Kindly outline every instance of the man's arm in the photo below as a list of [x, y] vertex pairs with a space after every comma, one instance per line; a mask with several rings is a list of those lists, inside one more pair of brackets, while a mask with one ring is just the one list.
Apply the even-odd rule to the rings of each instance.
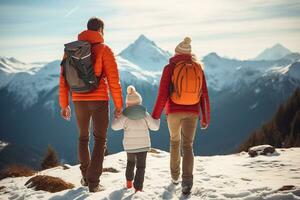
[[105, 46], [103, 56], [104, 72], [107, 78], [109, 89], [115, 106], [117, 111], [122, 111], [123, 106], [122, 95], [122, 90], [120, 82], [119, 74], [116, 61], [114, 55], [112, 51], [109, 47]]
[[[61, 114], [64, 119], [69, 120], [71, 116], [71, 113], [69, 105], [69, 90], [70, 90], [66, 80], [63, 74], [63, 67], [62, 65], [60, 70], [59, 87], [59, 102], [61, 109]], [[65, 59], [66, 55], [65, 56], [64, 54], [63, 59]]]

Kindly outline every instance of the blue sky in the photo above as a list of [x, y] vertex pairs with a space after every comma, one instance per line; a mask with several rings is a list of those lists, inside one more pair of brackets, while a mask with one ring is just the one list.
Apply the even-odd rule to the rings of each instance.
[[300, 0], [294, 0], [212, 0], [208, 1], [198, 0], [186, 0], [182, 1], [168, 0], [146, 0], [71, 0], [60, 1], [56, 0], [47, 1], [43, 0], [0, 0], [0, 22], [1, 26], [0, 39], [0, 56], [15, 57], [26, 62], [41, 61], [50, 61], [61, 57], [63, 50], [63, 44], [76, 39], [78, 33], [86, 28], [86, 22], [92, 16], [97, 16], [103, 19], [105, 23], [105, 41], [113, 49], [116, 54], [136, 39], [140, 34], [144, 34], [163, 48], [172, 52], [177, 44], [184, 37], [189, 35], [192, 39], [192, 49], [200, 58], [210, 52], [215, 52], [224, 56], [246, 59], [255, 57], [260, 51], [277, 43], [281, 43], [291, 50], [300, 52]]

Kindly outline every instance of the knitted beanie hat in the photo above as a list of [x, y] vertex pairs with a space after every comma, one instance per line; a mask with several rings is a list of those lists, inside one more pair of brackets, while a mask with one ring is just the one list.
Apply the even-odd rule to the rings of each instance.
[[185, 41], [183, 41], [176, 46], [175, 51], [176, 53], [181, 54], [191, 54], [192, 51], [191, 46], [191, 38], [189, 37], [185, 37], [184, 40]]
[[131, 85], [127, 87], [126, 103], [128, 105], [140, 105], [142, 103], [142, 99], [141, 95], [137, 92], [134, 86]]

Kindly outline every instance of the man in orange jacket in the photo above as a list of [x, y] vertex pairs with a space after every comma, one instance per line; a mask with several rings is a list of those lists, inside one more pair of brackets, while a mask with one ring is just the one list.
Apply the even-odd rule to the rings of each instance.
[[[102, 167], [106, 145], [106, 136], [109, 120], [109, 99], [108, 88], [109, 88], [115, 107], [115, 116], [117, 117], [121, 115], [123, 105], [122, 100], [122, 91], [117, 66], [114, 55], [110, 48], [104, 44], [103, 33], [104, 25], [103, 21], [98, 18], [91, 18], [88, 22], [87, 29], [78, 35], [78, 40], [87, 41], [91, 43], [92, 47], [91, 51], [92, 55], [92, 60], [95, 73], [98, 78], [102, 72], [102, 74], [99, 86], [96, 90], [86, 93], [80, 93], [72, 92], [71, 96], [74, 104], [77, 123], [79, 131], [79, 135], [78, 154], [82, 176], [81, 184], [89, 187], [89, 192], [96, 192], [101, 190], [99, 184], [102, 171]], [[63, 66], [61, 70], [59, 86], [59, 101], [61, 109], [61, 115], [65, 120], [70, 120], [71, 114], [71, 110], [69, 106], [69, 93], [70, 89], [63, 75]], [[92, 119], [94, 140], [94, 148], [91, 156], [90, 157], [89, 144], [89, 129], [90, 119]]]

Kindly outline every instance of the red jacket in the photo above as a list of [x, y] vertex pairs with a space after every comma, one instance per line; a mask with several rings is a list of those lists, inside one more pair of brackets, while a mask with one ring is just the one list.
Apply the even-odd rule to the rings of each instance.
[[[87, 30], [82, 32], [78, 35], [78, 40], [82, 40], [87, 41], [94, 45], [92, 47], [92, 56], [94, 71], [98, 77], [103, 69], [103, 77], [100, 82], [99, 87], [95, 90], [91, 92], [85, 93], [80, 93], [72, 92], [72, 101], [84, 101], [105, 100], [109, 100], [108, 87], [110, 91], [116, 108], [122, 109], [123, 105], [122, 98], [122, 91], [120, 83], [119, 75], [115, 58], [113, 53], [109, 47], [103, 44], [104, 40], [101, 34], [96, 31]], [[63, 68], [61, 66], [61, 71], [59, 87], [59, 102], [61, 107], [64, 108], [69, 105], [69, 92], [70, 90], [66, 81], [62, 73]], [[100, 44], [94, 44], [98, 42]]]
[[201, 107], [202, 115], [201, 122], [208, 124], [210, 123], [210, 107], [207, 87], [206, 82], [205, 76], [203, 73], [202, 94], [200, 102], [194, 105], [179, 105], [174, 103], [170, 98], [170, 89], [172, 72], [174, 67], [177, 62], [186, 60], [187, 61], [191, 61], [192, 58], [191, 55], [176, 55], [170, 59], [169, 64], [165, 66], [161, 77], [159, 89], [157, 99], [152, 114], [152, 118], [159, 119], [164, 108], [166, 109], [166, 116], [170, 113], [181, 112], [189, 112], [198, 114], [200, 117], [200, 109]]

